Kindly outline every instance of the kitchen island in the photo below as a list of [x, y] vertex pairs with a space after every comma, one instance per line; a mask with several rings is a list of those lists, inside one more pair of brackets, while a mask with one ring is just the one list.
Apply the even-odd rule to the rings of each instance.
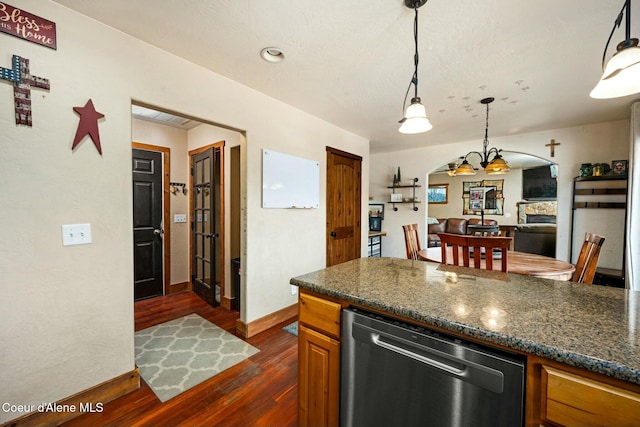
[[[595, 419], [601, 415], [617, 425], [633, 425], [640, 421], [640, 293], [621, 289], [554, 281], [527, 276], [441, 265], [434, 263], [391, 258], [363, 258], [293, 278], [290, 283], [301, 287], [300, 306], [300, 326], [331, 340], [333, 354], [327, 354], [332, 375], [336, 376], [335, 351], [339, 353], [340, 333], [339, 309], [352, 305], [388, 315], [522, 354], [527, 355], [526, 425], [587, 425], [582, 417]], [[623, 420], [608, 418], [611, 414], [598, 414], [608, 408], [594, 408], [594, 402], [574, 402], [572, 396], [557, 396], [557, 387], [574, 390], [581, 396], [595, 394], [595, 399], [600, 400], [600, 391], [615, 395], [616, 412], [624, 411]], [[301, 391], [301, 426], [308, 417], [309, 393]], [[305, 343], [301, 343], [300, 376], [307, 375], [305, 361]], [[328, 424], [337, 422], [335, 415], [326, 419]], [[301, 389], [308, 383], [301, 377]]]

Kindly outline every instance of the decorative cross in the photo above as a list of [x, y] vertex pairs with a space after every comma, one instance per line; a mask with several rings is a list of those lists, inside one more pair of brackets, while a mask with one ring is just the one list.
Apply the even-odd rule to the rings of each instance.
[[12, 69], [0, 67], [0, 79], [11, 81], [14, 85], [14, 96], [15, 118], [17, 125], [21, 125], [32, 126], [31, 102], [31, 87], [42, 88], [40, 89], [50, 90], [50, 84], [48, 79], [30, 75], [29, 60], [13, 54], [12, 61]]
[[550, 147], [550, 156], [553, 157], [554, 157], [555, 153], [555, 146], [558, 146], [562, 144], [558, 143], [557, 142], [556, 144], [555, 139], [551, 139], [549, 144], [546, 144], [544, 145]]

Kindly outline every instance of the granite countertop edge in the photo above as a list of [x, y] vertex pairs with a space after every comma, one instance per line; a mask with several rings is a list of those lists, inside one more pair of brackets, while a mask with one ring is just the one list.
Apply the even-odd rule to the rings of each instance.
[[530, 354], [546, 358], [572, 366], [582, 368], [614, 378], [640, 385], [640, 370], [635, 369], [612, 362], [523, 339], [480, 328], [470, 326], [444, 318], [434, 316], [413, 310], [405, 309], [375, 300], [370, 300], [354, 296], [350, 294], [320, 287], [293, 277], [290, 284], [331, 297], [337, 298], [341, 300], [393, 314], [467, 336]]

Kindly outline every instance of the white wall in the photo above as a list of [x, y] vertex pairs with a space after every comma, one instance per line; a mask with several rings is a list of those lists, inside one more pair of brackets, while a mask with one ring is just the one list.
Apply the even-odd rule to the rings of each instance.
[[[629, 151], [629, 119], [610, 122], [524, 134], [490, 138], [490, 146], [530, 154], [558, 163], [558, 205], [556, 258], [568, 260], [570, 244], [571, 205], [573, 178], [577, 175], [581, 163], [610, 162], [619, 159], [627, 159]], [[453, 158], [481, 148], [481, 138], [473, 141], [460, 142], [397, 152], [375, 154], [371, 156], [370, 194], [376, 202], [387, 201], [389, 191], [386, 187], [391, 183], [398, 166], [400, 165], [403, 177], [418, 177], [422, 186], [421, 200], [426, 200], [426, 182], [429, 174]], [[383, 256], [406, 257], [405, 246], [401, 225], [413, 223], [424, 224], [428, 206], [422, 203], [418, 212], [411, 211], [408, 205], [400, 205], [397, 213], [390, 209], [391, 205], [386, 205], [382, 229], [389, 234], [383, 240]], [[545, 146], [552, 138], [562, 145], [555, 147], [555, 157], [549, 157], [549, 147]], [[419, 233], [423, 243], [426, 231], [422, 226]], [[459, 196], [450, 193], [450, 198]], [[424, 137], [428, 139], [428, 132]]]
[[[290, 294], [289, 277], [324, 267], [326, 144], [363, 156], [363, 204], [367, 199], [369, 161], [368, 141], [257, 92], [95, 22], [48, 0], [21, 0], [19, 8], [57, 23], [58, 49], [53, 50], [2, 34], [2, 66], [10, 66], [12, 53], [29, 59], [32, 74], [50, 79], [51, 91], [33, 90], [33, 128], [14, 125], [12, 84], [0, 81], [0, 135], [0, 178], [4, 188], [1, 208], [0, 275], [2, 286], [0, 337], [4, 350], [0, 359], [0, 401], [21, 404], [48, 402], [67, 397], [134, 369], [131, 154], [131, 104], [133, 100], [245, 131], [244, 172], [245, 195], [243, 215], [246, 303], [241, 317], [248, 323], [296, 302]], [[321, 209], [298, 211], [261, 209], [261, 151], [264, 147], [321, 162]], [[70, 150], [79, 120], [72, 107], [83, 106], [90, 99], [105, 117], [99, 124], [103, 155], [99, 155], [90, 140], [85, 140], [74, 152]], [[62, 247], [60, 224], [85, 223], [92, 225], [93, 243], [89, 245]], [[22, 415], [0, 412], [0, 423]], [[256, 68], [271, 66], [257, 59]]]

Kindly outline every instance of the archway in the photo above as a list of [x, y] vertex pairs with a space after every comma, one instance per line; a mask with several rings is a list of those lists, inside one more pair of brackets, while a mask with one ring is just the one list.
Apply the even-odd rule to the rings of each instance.
[[461, 176], [453, 173], [464, 157], [454, 157], [435, 170], [428, 174], [429, 194], [447, 191], [445, 201], [433, 199], [427, 203], [427, 226], [436, 222], [438, 218], [476, 218], [480, 214], [469, 207], [468, 196], [470, 187], [487, 183], [500, 186], [501, 209], [491, 214], [485, 214], [483, 218], [496, 220], [500, 225], [513, 227], [515, 231], [514, 246], [516, 250], [555, 257], [557, 233], [556, 227], [557, 207], [557, 196], [555, 184], [558, 165], [550, 160], [526, 153], [502, 150], [501, 154], [512, 169], [508, 174], [496, 175], [486, 174], [475, 157], [470, 156], [468, 160], [476, 170], [476, 174]]

